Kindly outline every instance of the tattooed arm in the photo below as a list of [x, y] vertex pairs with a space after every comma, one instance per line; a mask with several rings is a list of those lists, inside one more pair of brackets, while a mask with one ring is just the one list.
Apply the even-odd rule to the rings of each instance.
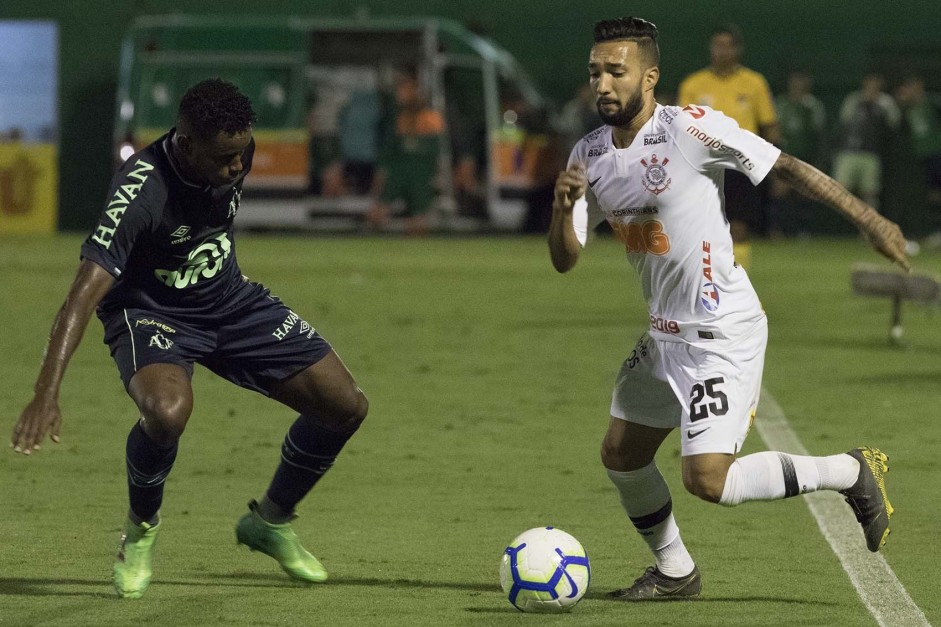
[[879, 214], [876, 210], [851, 194], [839, 183], [812, 166], [786, 153], [782, 153], [773, 167], [774, 172], [801, 194], [813, 200], [831, 207], [843, 215], [859, 227], [876, 250], [905, 269], [910, 271], [910, 264], [905, 253], [906, 241], [899, 227]]

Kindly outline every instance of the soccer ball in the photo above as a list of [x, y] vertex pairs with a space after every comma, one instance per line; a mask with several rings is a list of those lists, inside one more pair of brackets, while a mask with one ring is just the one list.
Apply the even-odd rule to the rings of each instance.
[[590, 568], [588, 556], [581, 544], [572, 535], [552, 527], [540, 527], [525, 531], [514, 539], [504, 551], [500, 567], [501, 586], [510, 603], [520, 610], [526, 612], [556, 613], [570, 610], [585, 594], [590, 582]]

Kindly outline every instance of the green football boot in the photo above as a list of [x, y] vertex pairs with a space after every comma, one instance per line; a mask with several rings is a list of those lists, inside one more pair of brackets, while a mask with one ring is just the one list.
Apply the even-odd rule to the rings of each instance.
[[113, 584], [119, 596], [123, 598], [135, 599], [141, 598], [149, 585], [152, 574], [152, 564], [155, 541], [161, 524], [151, 525], [145, 521], [136, 526], [131, 520], [126, 520], [120, 546], [113, 569]]
[[257, 511], [257, 504], [254, 500], [249, 503], [249, 511], [236, 524], [236, 538], [238, 543], [248, 546], [250, 550], [262, 552], [276, 560], [284, 571], [293, 579], [311, 583], [325, 582], [329, 576], [322, 564], [302, 546], [290, 523], [274, 524], [265, 521]]
[[848, 489], [840, 491], [852, 509], [863, 530], [868, 549], [876, 553], [884, 545], [890, 532], [889, 521], [895, 510], [888, 499], [885, 487], [884, 474], [888, 472], [888, 457], [879, 449], [868, 447], [860, 447], [847, 453], [859, 462], [860, 468], [856, 483]]

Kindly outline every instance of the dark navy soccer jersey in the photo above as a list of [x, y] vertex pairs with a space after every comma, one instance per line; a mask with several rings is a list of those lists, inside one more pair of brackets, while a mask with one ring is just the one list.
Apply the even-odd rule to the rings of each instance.
[[223, 309], [239, 300], [239, 294], [246, 286], [236, 260], [232, 224], [239, 207], [243, 182], [251, 167], [255, 144], [251, 141], [242, 157], [243, 172], [234, 183], [220, 187], [201, 186], [185, 180], [171, 151], [171, 138], [175, 128], [127, 160], [112, 180], [106, 206], [96, 230], [83, 243], [81, 256], [100, 265], [118, 280], [99, 305], [102, 312], [131, 307], [200, 316]]

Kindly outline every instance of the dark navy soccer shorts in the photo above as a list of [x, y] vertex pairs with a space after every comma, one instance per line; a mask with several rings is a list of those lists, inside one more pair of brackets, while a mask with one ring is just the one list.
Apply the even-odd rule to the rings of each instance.
[[198, 363], [237, 385], [269, 395], [274, 384], [290, 377], [322, 359], [332, 350], [330, 344], [312, 327], [260, 284], [252, 284], [248, 294], [233, 308], [214, 316], [189, 317], [178, 313], [168, 314], [137, 308], [120, 309], [99, 314], [105, 328], [104, 342], [108, 344], [126, 389], [136, 372], [145, 366], [157, 363], [179, 364], [191, 377], [194, 363]]

